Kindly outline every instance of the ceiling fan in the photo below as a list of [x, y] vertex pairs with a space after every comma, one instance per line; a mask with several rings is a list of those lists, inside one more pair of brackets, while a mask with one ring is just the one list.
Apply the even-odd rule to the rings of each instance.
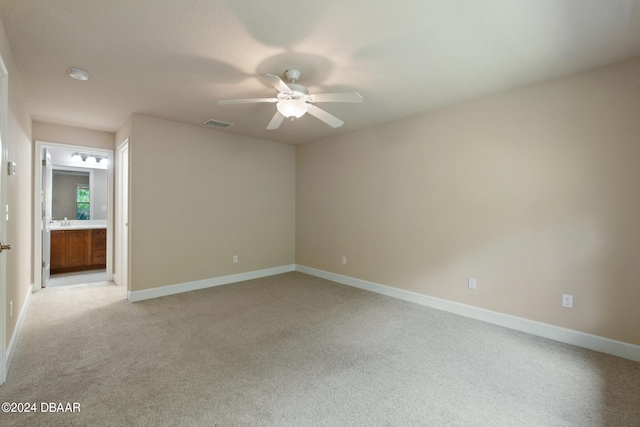
[[320, 102], [342, 102], [361, 103], [363, 99], [361, 95], [356, 92], [352, 93], [335, 93], [309, 94], [308, 89], [296, 83], [300, 76], [300, 71], [296, 69], [288, 69], [284, 74], [291, 83], [285, 83], [279, 76], [272, 74], [260, 74], [264, 79], [277, 89], [278, 93], [275, 98], [260, 98], [225, 100], [218, 101], [219, 105], [250, 103], [276, 103], [277, 110], [266, 129], [273, 130], [278, 129], [285, 118], [294, 120], [308, 113], [335, 128], [342, 126], [345, 122], [313, 104]]

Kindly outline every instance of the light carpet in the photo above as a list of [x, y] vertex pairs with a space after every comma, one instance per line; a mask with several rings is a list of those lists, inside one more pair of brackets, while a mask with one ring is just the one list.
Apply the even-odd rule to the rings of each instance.
[[0, 402], [40, 402], [80, 403], [80, 413], [0, 413], [0, 425], [48, 426], [65, 425], [330, 426], [640, 426], [640, 363], [590, 351], [295, 272], [135, 303], [126, 302], [123, 288], [101, 284], [69, 288], [47, 288], [33, 295], [6, 384], [0, 387]]

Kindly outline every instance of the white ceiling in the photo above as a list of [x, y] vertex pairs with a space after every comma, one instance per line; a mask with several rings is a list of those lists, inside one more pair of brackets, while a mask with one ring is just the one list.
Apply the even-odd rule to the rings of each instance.
[[[234, 123], [227, 131], [287, 143], [300, 143], [401, 118], [484, 95], [640, 56], [640, 0], [272, 0], [0, 0], [0, 11], [33, 119], [106, 131], [117, 131], [134, 111], [201, 126], [208, 118]], [[364, 98], [363, 104], [323, 104], [319, 105], [346, 122], [336, 130], [308, 115], [293, 122], [285, 121], [277, 131], [265, 130], [276, 109], [274, 104], [217, 105], [217, 100], [274, 96], [276, 92], [257, 73], [283, 74], [288, 67], [302, 70], [300, 82], [312, 92], [358, 91]], [[66, 71], [70, 67], [85, 68], [92, 76], [85, 83], [69, 78]]]

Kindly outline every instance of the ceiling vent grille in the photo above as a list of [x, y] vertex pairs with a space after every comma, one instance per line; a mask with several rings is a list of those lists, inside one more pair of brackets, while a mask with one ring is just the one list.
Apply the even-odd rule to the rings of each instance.
[[231, 123], [224, 122], [211, 119], [203, 123], [206, 125], [219, 127], [223, 128], [227, 128], [233, 126], [233, 124]]

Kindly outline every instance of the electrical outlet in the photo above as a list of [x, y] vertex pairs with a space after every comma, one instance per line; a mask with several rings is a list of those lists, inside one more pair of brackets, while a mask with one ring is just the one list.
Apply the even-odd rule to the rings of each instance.
[[10, 317], [12, 317], [13, 313], [13, 303], [14, 302], [10, 301]]
[[346, 256], [342, 256], [342, 264], [347, 264], [347, 258]]
[[471, 289], [475, 290], [477, 287], [477, 285], [476, 278], [469, 278], [468, 281], [468, 285], [469, 289]]
[[233, 263], [238, 263], [238, 255], [234, 255], [233, 258]]
[[573, 295], [563, 294], [562, 301], [562, 306], [568, 308], [573, 308]]

